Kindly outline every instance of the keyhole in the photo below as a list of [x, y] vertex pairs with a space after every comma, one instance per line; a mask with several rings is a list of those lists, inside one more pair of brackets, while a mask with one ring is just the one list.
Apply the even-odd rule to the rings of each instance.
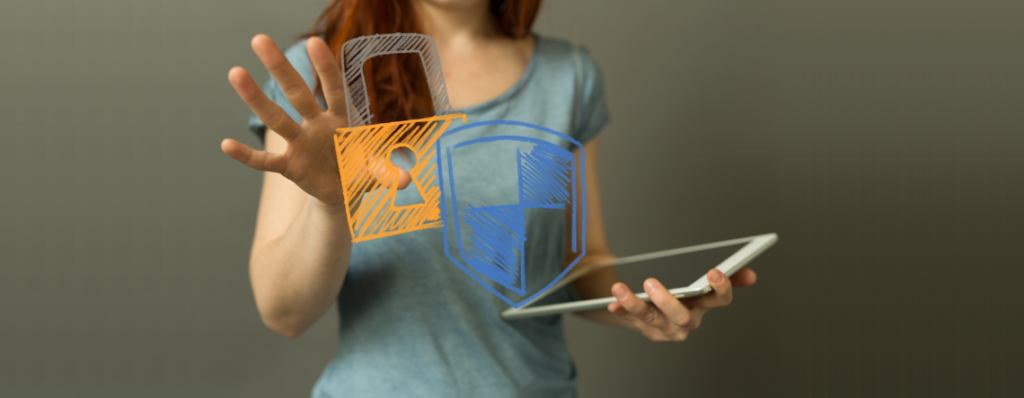
[[[402, 169], [411, 174], [411, 170], [417, 165], [418, 160], [414, 151], [407, 147], [403, 146], [399, 146], [391, 151], [389, 159], [393, 165]], [[426, 203], [414, 177], [407, 188], [397, 191], [395, 199], [395, 206], [406, 206]]]

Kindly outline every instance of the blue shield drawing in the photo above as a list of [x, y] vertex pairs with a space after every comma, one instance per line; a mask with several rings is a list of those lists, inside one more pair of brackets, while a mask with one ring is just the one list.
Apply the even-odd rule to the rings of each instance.
[[[465, 272], [516, 309], [543, 293], [565, 275], [585, 255], [585, 194], [578, 194], [576, 187], [585, 193], [584, 183], [583, 150], [578, 141], [553, 130], [522, 122], [495, 120], [468, 124], [446, 131], [437, 144], [437, 174], [441, 188], [441, 204], [446, 255]], [[562, 270], [563, 259], [537, 258], [531, 251], [549, 250], [551, 244], [531, 241], [531, 236], [561, 229], [572, 237], [568, 249], [574, 259]], [[579, 147], [578, 156], [569, 149]], [[564, 246], [564, 235], [560, 241]]]

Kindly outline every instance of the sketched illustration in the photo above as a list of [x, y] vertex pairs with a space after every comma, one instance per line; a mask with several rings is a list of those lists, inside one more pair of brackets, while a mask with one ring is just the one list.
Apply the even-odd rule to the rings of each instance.
[[[561, 279], [585, 255], [585, 199], [583, 149], [579, 142], [556, 131], [524, 122], [499, 120], [467, 123], [465, 114], [445, 114], [450, 108], [443, 76], [435, 47], [428, 35], [399, 33], [360, 37], [346, 42], [342, 48], [342, 68], [348, 105], [349, 128], [337, 128], [334, 141], [352, 240], [358, 242], [429, 228], [443, 227], [445, 252], [452, 262], [482, 285], [516, 308], [541, 294]], [[434, 117], [373, 125], [362, 65], [372, 57], [400, 53], [414, 53], [419, 55], [426, 73], [435, 110]], [[543, 218], [561, 220], [568, 212], [571, 222], [565, 225], [572, 241], [568, 248], [574, 260], [552, 280], [527, 274], [528, 214], [545, 213]], [[396, 206], [396, 166], [390, 163], [390, 154], [398, 148], [411, 150], [416, 163], [408, 170], [412, 180], [409, 189], [416, 189], [421, 202]], [[446, 132], [454, 119], [462, 119], [463, 125]], [[577, 155], [566, 148], [578, 148]]]
[[[334, 141], [350, 230], [354, 243], [422, 229], [440, 227], [439, 192], [434, 168], [424, 161], [418, 162], [409, 172], [412, 179], [409, 189], [417, 189], [423, 203], [401, 206], [395, 206], [396, 188], [383, 186], [376, 176], [366, 172], [366, 168], [387, 163], [392, 151], [403, 147], [412, 151], [416, 159], [433, 159], [434, 144], [455, 117], [465, 119], [463, 114], [443, 114], [450, 108], [443, 76], [435, 47], [429, 36], [409, 33], [366, 36], [347, 41], [342, 48], [342, 70], [346, 91], [349, 127], [336, 129]], [[434, 106], [435, 117], [370, 125], [371, 115], [362, 64], [372, 57], [413, 52], [419, 55], [426, 73]]]
[[[553, 130], [523, 122], [497, 120], [471, 123], [446, 131], [437, 145], [437, 166], [441, 187], [442, 212], [446, 255], [465, 272], [514, 307], [521, 306], [561, 279], [585, 255], [585, 194], [577, 196], [575, 187], [584, 185], [583, 149], [577, 141]], [[566, 225], [572, 240], [568, 248], [576, 257], [553, 281], [539, 281], [546, 285], [541, 289], [527, 287], [526, 242], [529, 238], [525, 224], [527, 213], [537, 211], [570, 212], [571, 222]], [[513, 192], [484, 198], [478, 197], [467, 200], [459, 195], [460, 187], [478, 187], [485, 183], [491, 192]], [[459, 163], [481, 153], [487, 154], [490, 169], [460, 170]], [[508, 294], [492, 287], [487, 279], [516, 294]], [[579, 147], [578, 156], [565, 147]], [[577, 220], [582, 222], [578, 229]]]

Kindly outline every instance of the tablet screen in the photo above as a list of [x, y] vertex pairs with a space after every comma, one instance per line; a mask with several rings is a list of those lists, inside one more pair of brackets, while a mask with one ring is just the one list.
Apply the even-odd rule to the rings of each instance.
[[639, 293], [644, 291], [642, 284], [647, 278], [653, 277], [657, 279], [667, 288], [687, 287], [699, 278], [704, 277], [709, 270], [715, 267], [747, 243], [741, 243], [735, 245], [655, 259], [614, 267], [621, 281], [627, 285], [632, 291]]

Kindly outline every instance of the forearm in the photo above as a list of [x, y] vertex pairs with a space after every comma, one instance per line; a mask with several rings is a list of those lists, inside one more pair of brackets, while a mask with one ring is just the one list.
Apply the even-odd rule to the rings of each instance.
[[253, 254], [250, 264], [250, 275], [258, 309], [265, 324], [277, 332], [288, 337], [297, 337], [330, 308], [340, 291], [347, 271], [351, 250], [351, 240], [344, 208], [328, 206], [310, 197], [306, 201], [292, 223], [281, 236], [268, 242], [257, 252]]
[[[611, 287], [620, 280], [614, 269], [610, 267], [601, 267], [587, 271], [586, 268], [599, 264], [614, 261], [617, 257], [609, 253], [601, 253], [586, 256], [577, 267], [587, 274], [573, 283], [574, 288], [580, 299], [584, 300], [607, 297], [611, 297]], [[635, 329], [630, 322], [610, 312], [605, 308], [597, 309], [579, 312], [578, 315], [592, 321], [610, 325]]]

